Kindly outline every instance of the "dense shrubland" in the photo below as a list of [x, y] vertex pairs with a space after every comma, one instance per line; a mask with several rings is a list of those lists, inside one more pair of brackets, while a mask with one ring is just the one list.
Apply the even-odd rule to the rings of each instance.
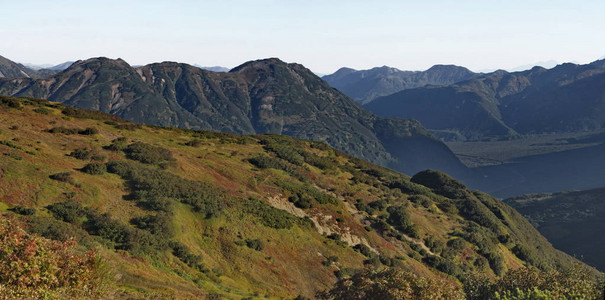
[[110, 282], [102, 261], [94, 251], [82, 252], [77, 250], [77, 244], [72, 241], [59, 242], [46, 239], [26, 232], [21, 222], [8, 215], [1, 215], [0, 220], [0, 299], [33, 298], [54, 298], [58, 299], [73, 298], [95, 298], [101, 296], [104, 292], [104, 285]]

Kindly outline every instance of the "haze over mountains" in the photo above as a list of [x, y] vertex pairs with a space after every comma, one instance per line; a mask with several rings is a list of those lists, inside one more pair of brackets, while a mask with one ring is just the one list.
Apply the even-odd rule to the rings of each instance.
[[425, 71], [404, 71], [394, 68], [385, 66], [381, 67], [377, 67], [369, 70], [356, 70], [348, 68], [342, 68], [330, 75], [321, 77], [333, 87], [341, 91], [356, 101], [361, 104], [366, 104], [381, 96], [386, 96], [405, 89], [420, 87], [427, 85], [447, 85], [472, 78], [479, 75], [463, 67], [452, 65], [436, 65]]
[[133, 68], [121, 59], [95, 58], [77, 62], [64, 71], [43, 79], [16, 78], [0, 80], [0, 93], [5, 95], [43, 98], [73, 106], [117, 114], [127, 120], [156, 125], [221, 131], [241, 134], [264, 133], [278, 133], [300, 138], [325, 142], [340, 150], [356, 156], [412, 174], [427, 168], [442, 170], [455, 174], [464, 173], [466, 169], [444, 144], [436, 140], [418, 122], [379, 118], [356, 104], [345, 95], [335, 90], [309, 70], [298, 64], [287, 64], [277, 59], [270, 59], [248, 62], [226, 73], [209, 72], [186, 64], [167, 62]]

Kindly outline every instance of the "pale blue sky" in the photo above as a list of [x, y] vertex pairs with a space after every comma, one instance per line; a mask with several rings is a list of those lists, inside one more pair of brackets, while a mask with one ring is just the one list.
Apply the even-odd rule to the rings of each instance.
[[401, 69], [422, 70], [439, 63], [463, 65], [473, 70], [509, 68], [541, 61], [554, 60], [560, 62], [573, 61], [585, 63], [605, 56], [605, 1], [566, 1], [552, 0], [444, 1], [270, 0], [245, 1], [239, 0], [205, 1], [176, 0], [164, 1], [80, 1], [0, 0], [0, 55], [19, 62], [57, 64], [65, 61], [100, 56], [122, 58], [131, 64], [144, 64], [167, 60], [212, 66], [234, 67], [249, 60], [276, 56], [286, 61], [301, 63], [316, 72], [330, 73], [343, 66], [359, 69], [387, 65]]

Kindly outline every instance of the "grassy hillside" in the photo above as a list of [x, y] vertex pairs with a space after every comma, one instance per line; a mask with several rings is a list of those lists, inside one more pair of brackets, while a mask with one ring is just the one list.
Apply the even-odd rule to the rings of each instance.
[[71, 108], [42, 100], [1, 97], [0, 103], [0, 211], [6, 216], [15, 215], [28, 224], [28, 233], [62, 241], [73, 239], [84, 249], [95, 249], [105, 262], [113, 283], [104, 290], [110, 298], [221, 298], [285, 298], [300, 295], [312, 297], [319, 291], [330, 289], [339, 278], [345, 279], [359, 269], [383, 268], [410, 272], [454, 287], [473, 272], [493, 278], [528, 264], [546, 270], [571, 268], [575, 260], [554, 248], [516, 211], [486, 194], [471, 191], [447, 175], [432, 171], [421, 172], [412, 178], [346, 155], [323, 144], [274, 135], [241, 136], [222, 133], [144, 126], [127, 122], [108, 114]]

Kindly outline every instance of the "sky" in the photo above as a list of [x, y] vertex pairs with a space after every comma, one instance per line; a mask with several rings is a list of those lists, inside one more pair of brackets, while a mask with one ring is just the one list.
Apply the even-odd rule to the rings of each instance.
[[579, 0], [575, 1], [499, 0], [416, 1], [298, 0], [219, 0], [211, 1], [171, 0], [72, 1], [60, 0], [0, 0], [0, 55], [20, 63], [53, 64], [101, 56], [124, 59], [132, 65], [142, 65], [154, 62], [175, 61], [206, 66], [223, 66], [231, 68], [250, 60], [277, 57], [287, 62], [301, 63], [315, 72], [329, 74], [342, 67], [365, 69], [386, 65], [404, 70], [424, 70], [435, 64], [454, 64], [464, 66], [474, 71], [505, 69], [547, 61], [587, 63], [605, 57], [605, 16], [605, 1]]

